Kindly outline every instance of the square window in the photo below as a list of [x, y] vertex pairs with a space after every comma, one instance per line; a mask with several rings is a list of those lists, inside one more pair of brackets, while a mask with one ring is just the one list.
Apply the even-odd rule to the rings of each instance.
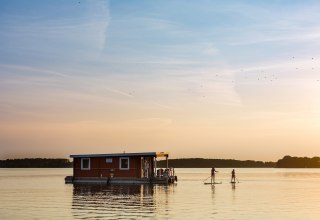
[[125, 157], [127, 158], [120, 158], [120, 169], [123, 170], [128, 170], [129, 168], [129, 158]]
[[90, 170], [90, 158], [81, 158], [81, 170]]

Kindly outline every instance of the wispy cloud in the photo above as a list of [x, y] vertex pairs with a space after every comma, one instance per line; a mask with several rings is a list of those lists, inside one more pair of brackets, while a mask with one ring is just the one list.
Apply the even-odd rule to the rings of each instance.
[[[0, 64], [0, 68], [15, 70], [17, 70], [21, 72], [26, 71], [33, 73], [38, 73], [51, 75], [68, 78], [70, 78], [72, 77], [68, 74], [56, 71], [34, 67], [29, 66], [17, 65]], [[2, 71], [0, 71], [0, 74], [4, 72]]]
[[[58, 17], [51, 15], [60, 8], [44, 4], [39, 7], [37, 16], [33, 17], [25, 17], [13, 14], [5, 14], [3, 19], [11, 21], [9, 23], [5, 22], [1, 23], [1, 27], [0, 38], [7, 40], [7, 45], [2, 50], [7, 52], [9, 55], [14, 54], [18, 51], [23, 54], [27, 54], [36, 61], [42, 60], [46, 64], [50, 58], [53, 62], [67, 59], [74, 62], [93, 60], [97, 59], [105, 47], [107, 36], [107, 31], [110, 21], [110, 16], [108, 2], [102, 1], [94, 1], [84, 7], [80, 4], [65, 4], [64, 10], [57, 12], [62, 15]], [[69, 12], [75, 14], [75, 16], [64, 15]], [[49, 10], [49, 14], [44, 12]]]
[[303, 29], [298, 32], [282, 34], [278, 33], [269, 34], [253, 33], [250, 36], [243, 39], [236, 39], [233, 41], [228, 42], [229, 45], [246, 45], [264, 43], [276, 42], [293, 43], [302, 42], [306, 42], [310, 43], [310, 39], [311, 40], [317, 43], [320, 37], [320, 32], [318, 31], [314, 31], [319, 27], [313, 27], [312, 30], [308, 29], [303, 30]]
[[[141, 145], [141, 137], [146, 137], [145, 146], [149, 146], [149, 142], [165, 145], [170, 142], [175, 143], [178, 156], [182, 149], [192, 149], [192, 145], [202, 143], [204, 152], [212, 153], [212, 143], [216, 142], [223, 149], [227, 147], [234, 152], [241, 148], [261, 144], [253, 136], [261, 138], [263, 146], [270, 144], [266, 138], [290, 133], [291, 129], [307, 128], [316, 134], [316, 121], [319, 116], [320, 81], [318, 84], [320, 65], [319, 3], [315, 1], [300, 2], [274, 1], [270, 2], [238, 1], [204, 1], [197, 3], [190, 1], [165, 1], [160, 4], [150, 1], [114, 1], [110, 3], [106, 1], [59, 2], [46, 3], [41, 1], [21, 3], [6, 1], [6, 11], [1, 10], [0, 29], [0, 129], [9, 133], [0, 132], [1, 139], [9, 140], [8, 145], [32, 146], [36, 142], [38, 151], [46, 144], [59, 142], [61, 149], [70, 143], [76, 146], [85, 143], [96, 145], [91, 150], [102, 151], [107, 144], [121, 146], [125, 137], [127, 143]], [[291, 146], [291, 141], [284, 138], [280, 144]], [[36, 139], [45, 127], [48, 133]], [[308, 135], [301, 135], [305, 140]], [[195, 154], [190, 150], [187, 154]]]
[[173, 109], [178, 109], [175, 107], [163, 104], [161, 104], [157, 102], [150, 102], [153, 104], [161, 108], [166, 109], [170, 109], [168, 110]]

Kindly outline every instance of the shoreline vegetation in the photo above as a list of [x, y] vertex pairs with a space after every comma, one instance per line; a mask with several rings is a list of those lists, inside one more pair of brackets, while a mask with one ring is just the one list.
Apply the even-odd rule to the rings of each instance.
[[[286, 156], [276, 162], [268, 162], [249, 160], [222, 159], [215, 159], [193, 158], [169, 159], [169, 166], [176, 168], [209, 168], [213, 167], [220, 168], [320, 168], [320, 157], [314, 157], [310, 158], [306, 157], [296, 157]], [[73, 168], [73, 163], [69, 159], [57, 158], [25, 158], [21, 159], [12, 159], [0, 160], [0, 168]], [[157, 163], [157, 167], [166, 167], [166, 161], [162, 160]]]
[[[169, 159], [169, 164], [171, 167], [178, 168], [209, 168], [213, 167], [218, 168], [271, 168], [275, 167], [276, 163], [274, 162], [267, 162], [248, 160], [243, 161], [239, 160], [229, 159], [215, 159], [193, 158], [182, 158], [180, 159]], [[159, 167], [164, 167], [166, 166], [166, 162], [167, 161], [163, 160], [157, 163]]]
[[12, 159], [0, 160], [0, 168], [71, 168], [73, 167], [73, 163], [68, 159], [56, 158], [24, 158], [22, 159]]

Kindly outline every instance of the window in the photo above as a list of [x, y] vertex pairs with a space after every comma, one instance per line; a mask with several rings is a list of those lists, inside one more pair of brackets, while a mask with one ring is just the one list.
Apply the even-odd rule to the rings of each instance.
[[81, 170], [90, 170], [90, 158], [81, 158]]
[[129, 168], [129, 158], [127, 157], [123, 158], [125, 157], [120, 157], [120, 170], [128, 170]]
[[112, 158], [106, 158], [106, 163], [112, 163]]

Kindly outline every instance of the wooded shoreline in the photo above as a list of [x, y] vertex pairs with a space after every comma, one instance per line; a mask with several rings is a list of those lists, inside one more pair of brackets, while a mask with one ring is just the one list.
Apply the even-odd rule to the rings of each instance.
[[14, 159], [0, 160], [0, 168], [69, 168], [73, 167], [73, 163], [68, 159], [58, 158], [24, 158], [22, 159]]
[[[169, 166], [176, 168], [209, 168], [213, 167], [220, 168], [320, 168], [320, 157], [314, 157], [310, 158], [306, 157], [296, 157], [286, 156], [276, 162], [268, 162], [249, 160], [222, 159], [215, 159], [193, 158], [169, 159]], [[0, 160], [0, 168], [72, 168], [73, 164], [69, 159], [59, 158], [25, 158], [21, 159], [14, 159]], [[162, 161], [158, 161], [157, 166], [160, 167], [166, 167], [166, 161]]]

